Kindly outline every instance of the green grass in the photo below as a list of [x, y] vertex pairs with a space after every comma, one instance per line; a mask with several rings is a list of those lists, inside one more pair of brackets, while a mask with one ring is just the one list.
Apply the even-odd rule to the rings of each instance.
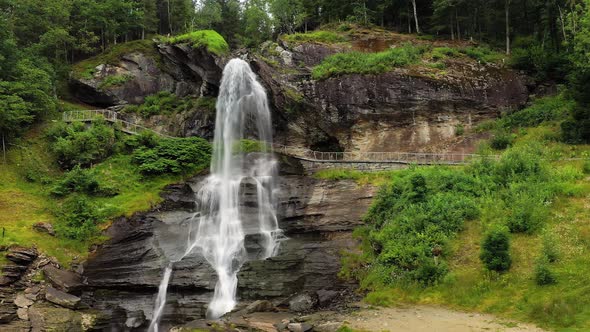
[[117, 65], [119, 63], [123, 56], [136, 52], [144, 54], [156, 60], [159, 65], [160, 56], [153, 41], [149, 40], [137, 40], [129, 42], [114, 45], [106, 50], [106, 51], [96, 56], [89, 58], [78, 63], [73, 66], [73, 73], [76, 78], [91, 79], [95, 73], [95, 69], [98, 65], [103, 64]]
[[349, 38], [341, 34], [331, 31], [316, 30], [311, 32], [303, 33], [299, 33], [284, 35], [281, 37], [284, 41], [292, 43], [307, 43], [311, 42], [318, 43], [332, 44], [345, 42], [349, 40]]
[[108, 76], [99, 84], [98, 88], [101, 89], [106, 89], [111, 87], [124, 85], [127, 82], [133, 79], [133, 75], [111, 75], [113, 76]]
[[195, 48], [204, 47], [209, 51], [217, 55], [226, 55], [229, 51], [229, 46], [224, 38], [220, 34], [213, 30], [198, 30], [200, 31], [195, 31], [185, 34], [164, 39], [165, 42], [172, 44], [186, 43], [191, 44], [191, 46]]
[[494, 63], [499, 62], [505, 60], [509, 58], [506, 54], [496, 51], [488, 47], [482, 46], [475, 47], [468, 47], [460, 49], [460, 52], [464, 54], [473, 59], [485, 64], [490, 63]]
[[[507, 318], [535, 323], [549, 329], [559, 331], [588, 331], [590, 327], [590, 286], [586, 283], [590, 269], [590, 184], [585, 160], [563, 161], [559, 158], [590, 158], [590, 145], [567, 145], [556, 140], [560, 116], [546, 118], [546, 110], [567, 107], [559, 97], [540, 100], [529, 110], [513, 119], [510, 123], [519, 129], [514, 132], [515, 139], [509, 153], [515, 149], [527, 150], [536, 145], [542, 180], [504, 172], [493, 183], [500, 181], [506, 183], [495, 189], [486, 189], [488, 179], [473, 188], [479, 212], [478, 219], [463, 222], [463, 230], [443, 242], [443, 259], [449, 271], [436, 282], [427, 286], [407, 279], [392, 282], [388, 267], [378, 268], [379, 262], [365, 241], [365, 256], [344, 255], [342, 277], [359, 277], [362, 285], [371, 291], [365, 299], [369, 304], [389, 306], [404, 303], [443, 305], [454, 309], [490, 313]], [[524, 206], [525, 198], [540, 195], [548, 198], [543, 204], [529, 210], [540, 212], [538, 226], [529, 232], [512, 233], [510, 253], [512, 260], [512, 267], [507, 273], [499, 274], [486, 271], [480, 260], [481, 242], [485, 233], [491, 226], [513, 218], [513, 211]], [[428, 187], [443, 178], [441, 171], [429, 168], [416, 168], [409, 170], [385, 173], [378, 176], [354, 171], [332, 170], [319, 173], [317, 177], [327, 179], [349, 178], [360, 182], [376, 177], [382, 183], [399, 182], [404, 173], [426, 174]], [[535, 279], [539, 261], [547, 252], [548, 235], [557, 259], [546, 266], [555, 278], [556, 284], [538, 285]], [[446, 176], [459, 176], [469, 171], [470, 167], [451, 168]], [[464, 190], [471, 188], [454, 179], [453, 185]], [[360, 229], [354, 232], [366, 241], [367, 232]], [[509, 197], [520, 191], [527, 194], [516, 200]], [[392, 213], [387, 220], [401, 217], [399, 213]], [[535, 127], [526, 127], [527, 124], [539, 124]], [[427, 232], [419, 232], [420, 236], [426, 236]], [[412, 213], [413, 221], [419, 217]], [[372, 273], [365, 270], [368, 265]], [[493, 123], [492, 130], [499, 124]]]
[[[49, 152], [48, 143], [42, 136], [43, 128], [36, 127], [18, 142], [18, 148], [14, 147], [9, 151], [6, 165], [0, 161], [0, 245], [9, 245], [34, 246], [47, 255], [56, 257], [61, 264], [68, 266], [74, 258], [81, 260], [86, 256], [90, 245], [105, 239], [99, 238], [75, 240], [59, 236], [52, 236], [34, 231], [31, 227], [38, 222], [47, 222], [57, 226], [60, 222], [58, 218], [62, 203], [69, 199], [52, 196], [51, 190], [58, 181], [62, 179], [64, 173], [56, 165], [55, 157]], [[145, 177], [140, 175], [137, 165], [133, 164], [130, 154], [117, 154], [94, 166], [96, 177], [101, 184], [117, 189], [118, 195], [107, 197], [83, 195], [92, 205], [96, 206], [99, 214], [106, 219], [98, 226], [103, 229], [109, 225], [110, 220], [122, 216], [130, 216], [137, 212], [149, 210], [161, 202], [160, 192], [168, 185], [180, 182], [203, 169], [195, 169], [189, 174], [166, 175]], [[4, 264], [1, 258], [0, 265]]]
[[129, 155], [117, 155], [108, 159], [95, 167], [100, 182], [109, 184], [120, 190], [118, 195], [111, 197], [99, 197], [93, 198], [93, 201], [100, 204], [107, 212], [107, 216], [111, 218], [119, 216], [130, 216], [136, 212], [141, 211], [147, 211], [163, 201], [160, 195], [161, 190], [169, 184], [180, 182], [190, 175], [167, 175], [155, 177], [144, 177], [139, 174]]
[[408, 44], [403, 46], [390, 49], [386, 51], [375, 53], [352, 52], [335, 54], [326, 58], [317, 66], [313, 68], [312, 75], [313, 78], [319, 80], [341, 75], [354, 74], [378, 74], [387, 72], [392, 70], [396, 67], [402, 67], [419, 62], [424, 51], [424, 48], [418, 47]]
[[461, 55], [459, 49], [451, 47], [434, 47], [430, 53], [430, 57], [434, 60], [436, 61], [445, 59], [449, 57], [457, 57]]

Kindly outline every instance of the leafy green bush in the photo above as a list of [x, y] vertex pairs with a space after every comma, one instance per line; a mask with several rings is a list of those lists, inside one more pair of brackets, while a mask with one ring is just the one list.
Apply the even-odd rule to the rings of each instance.
[[553, 235], [549, 234], [545, 234], [543, 237], [543, 241], [542, 254], [546, 258], [549, 263], [553, 263], [557, 261], [559, 258], [559, 251], [557, 247], [556, 242], [557, 241]]
[[114, 188], [100, 183], [95, 171], [90, 169], [82, 169], [77, 165], [70, 171], [65, 174], [63, 178], [56, 183], [51, 190], [51, 194], [57, 196], [62, 197], [72, 193], [86, 194], [96, 196], [113, 196], [117, 194], [117, 190]]
[[575, 105], [574, 101], [562, 94], [546, 97], [538, 99], [530, 106], [522, 110], [510, 114], [499, 120], [499, 125], [508, 128], [531, 127], [539, 125], [545, 122], [561, 120], [565, 119], [571, 111]]
[[458, 49], [450, 47], [434, 47], [430, 53], [430, 54], [433, 60], [442, 60], [447, 58], [448, 57], [457, 57], [461, 55], [460, 51]]
[[542, 201], [537, 197], [531, 196], [529, 191], [524, 193], [510, 199], [511, 205], [511, 212], [508, 218], [507, 225], [512, 233], [531, 233], [538, 229], [546, 219], [547, 211]]
[[484, 238], [480, 258], [485, 267], [490, 271], [503, 272], [510, 269], [512, 262], [509, 250], [510, 246], [509, 231], [505, 228], [496, 226], [487, 232]]
[[99, 235], [100, 231], [98, 226], [104, 219], [100, 213], [98, 207], [93, 204], [86, 197], [77, 195], [71, 197], [64, 202], [58, 215], [58, 222], [56, 225], [56, 231], [59, 236], [82, 241], [90, 240]]
[[487, 47], [481, 46], [476, 47], [467, 47], [460, 50], [460, 52], [482, 63], [492, 63], [500, 61], [507, 57], [503, 54], [495, 51]]
[[438, 265], [435, 260], [441, 253], [433, 251], [440, 247], [443, 254], [449, 240], [463, 228], [464, 221], [476, 218], [479, 212], [470, 194], [477, 185], [473, 178], [463, 174], [454, 175], [449, 169], [432, 169], [421, 170], [396, 179], [396, 181], [382, 189], [364, 219], [369, 226], [367, 238], [376, 256], [376, 263], [384, 268], [380, 273], [395, 277], [390, 282], [400, 279], [414, 280], [424, 284], [432, 284], [441, 278], [448, 270], [441, 256]]
[[133, 77], [132, 75], [111, 75], [113, 76], [108, 76], [99, 84], [98, 88], [100, 89], [104, 89], [115, 86], [119, 86], [124, 84], [134, 78]]
[[545, 47], [531, 38], [518, 38], [513, 44], [513, 48], [509, 63], [513, 68], [525, 71], [536, 79], [540, 81], [551, 79], [562, 80], [566, 77], [566, 73], [570, 70], [566, 53], [557, 52], [553, 49]]
[[590, 160], [585, 160], [582, 167], [584, 174], [590, 174]]
[[70, 169], [77, 165], [84, 167], [105, 159], [113, 153], [115, 141], [115, 132], [113, 128], [108, 125], [103, 121], [94, 121], [87, 129], [84, 123], [73, 123], [70, 125], [60, 123], [48, 129], [46, 136], [51, 143], [50, 148], [57, 158], [58, 164], [65, 169]]
[[344, 36], [339, 34], [331, 31], [316, 30], [311, 32], [303, 33], [298, 33], [287, 35], [282, 36], [282, 39], [288, 42], [297, 43], [303, 43], [310, 42], [331, 44], [335, 43], [344, 42], [349, 39]]
[[558, 281], [557, 280], [554, 274], [551, 270], [549, 266], [549, 262], [545, 258], [541, 258], [536, 262], [534, 272], [534, 278], [537, 285], [542, 286], [554, 284]]
[[190, 43], [193, 48], [205, 47], [208, 51], [213, 53], [217, 55], [221, 55], [229, 53], [229, 46], [224, 38], [220, 34], [213, 30], [198, 30], [200, 31], [195, 31], [185, 34], [164, 39], [164, 41], [170, 44]]
[[327, 57], [317, 66], [313, 68], [312, 74], [313, 78], [318, 80], [340, 75], [353, 74], [378, 74], [390, 71], [396, 67], [401, 67], [416, 63], [420, 60], [420, 56], [424, 52], [424, 48], [418, 47], [408, 44], [404, 46], [393, 48], [383, 52], [373, 53], [354, 52], [340, 53]]
[[512, 143], [514, 139], [511, 133], [504, 131], [497, 131], [492, 139], [491, 138], [490, 144], [493, 149], [498, 150], [504, 150], [508, 148]]
[[261, 152], [266, 151], [268, 148], [265, 143], [265, 142], [254, 140], [246, 139], [242, 139], [234, 148], [234, 153], [242, 153]]
[[498, 183], [506, 185], [511, 182], [534, 181], [545, 175], [545, 167], [540, 158], [541, 152], [537, 146], [531, 145], [510, 149], [503, 155], [498, 163], [496, 163], [493, 171], [495, 179]]
[[156, 146], [152, 147], [139, 147], [133, 154], [133, 162], [138, 165], [140, 172], [145, 175], [156, 175], [170, 173], [176, 174], [190, 172], [205, 168], [209, 165], [211, 156], [211, 146], [206, 140], [199, 138], [194, 137], [190, 138], [167, 138], [159, 140]]

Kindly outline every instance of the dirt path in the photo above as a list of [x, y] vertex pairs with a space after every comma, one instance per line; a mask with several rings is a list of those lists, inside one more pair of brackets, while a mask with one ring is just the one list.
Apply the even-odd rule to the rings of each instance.
[[491, 315], [460, 312], [437, 307], [421, 306], [414, 306], [405, 308], [388, 308], [366, 309], [361, 310], [350, 315], [341, 317], [342, 321], [347, 321], [352, 328], [370, 331], [420, 332], [477, 332], [481, 331], [490, 332], [545, 332], [547, 331], [531, 325], [502, 320]]

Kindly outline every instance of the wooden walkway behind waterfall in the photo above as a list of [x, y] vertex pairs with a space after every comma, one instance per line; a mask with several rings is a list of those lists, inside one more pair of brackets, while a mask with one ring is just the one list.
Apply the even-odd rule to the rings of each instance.
[[[423, 153], [401, 152], [331, 152], [315, 151], [305, 148], [273, 144], [272, 149], [277, 153], [283, 154], [301, 160], [307, 170], [314, 170], [330, 168], [351, 168], [363, 170], [379, 170], [401, 168], [409, 164], [432, 165], [460, 165], [468, 163], [474, 160], [486, 158], [497, 159], [498, 155], [486, 156], [474, 154], [450, 153]], [[172, 137], [166, 133], [142, 126], [122, 119], [117, 112], [109, 110], [83, 110], [81, 111], [68, 111], [63, 113], [63, 122], [89, 122], [101, 119], [117, 125], [117, 129], [129, 134], [138, 134], [144, 131], [148, 131], [163, 137]]]

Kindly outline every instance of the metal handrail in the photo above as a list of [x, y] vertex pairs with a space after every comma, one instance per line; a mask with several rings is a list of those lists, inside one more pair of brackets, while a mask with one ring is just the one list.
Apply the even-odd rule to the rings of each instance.
[[407, 163], [430, 164], [464, 164], [477, 159], [490, 159], [495, 160], [499, 159], [499, 155], [484, 155], [456, 153], [441, 153], [387, 152], [362, 152], [358, 151], [344, 152], [332, 152], [316, 151], [304, 148], [273, 144], [272, 148], [275, 152], [292, 156], [316, 162], [361, 162], [392, 163]]
[[172, 137], [159, 131], [136, 124], [119, 118], [119, 114], [114, 111], [102, 109], [98, 109], [96, 110], [87, 110], [67, 111], [62, 114], [62, 120], [65, 122], [81, 122], [94, 121], [98, 119], [103, 119], [107, 121], [121, 125], [122, 131], [132, 134], [138, 134], [143, 131], [149, 131], [163, 137]]
[[[412, 152], [363, 152], [359, 151], [333, 152], [317, 151], [306, 148], [282, 145], [280, 144], [273, 144], [267, 149], [278, 153], [291, 156], [297, 158], [315, 162], [360, 163], [405, 163], [428, 164], [465, 164], [473, 160], [484, 159], [498, 160], [500, 155], [487, 155], [452, 153], [434, 153]], [[142, 131], [149, 131], [164, 137], [172, 137], [164, 133], [130, 122], [120, 119], [118, 112], [102, 109], [97, 110], [88, 110], [70, 111], [64, 112], [62, 118], [64, 122], [83, 121], [93, 121], [102, 118], [109, 122], [116, 123], [121, 125], [121, 130], [133, 134], [137, 134]]]

